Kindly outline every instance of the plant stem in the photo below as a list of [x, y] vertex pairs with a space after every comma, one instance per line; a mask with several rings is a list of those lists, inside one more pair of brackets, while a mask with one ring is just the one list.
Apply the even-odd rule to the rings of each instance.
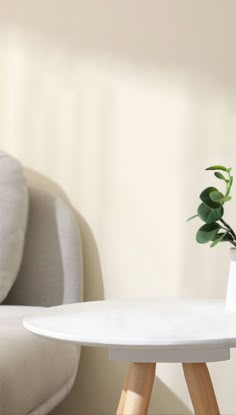
[[228, 181], [226, 183], [226, 192], [225, 197], [229, 195], [231, 188], [233, 180], [233, 178], [230, 173], [229, 171], [228, 174]]
[[235, 240], [236, 240], [236, 235], [231, 227], [221, 218], [220, 221], [221, 222], [228, 228], [228, 231], [229, 229], [231, 233]]
[[226, 183], [226, 190], [225, 197], [229, 195], [230, 189], [230, 184], [229, 186], [230, 180], [230, 174], [228, 171], [228, 181]]

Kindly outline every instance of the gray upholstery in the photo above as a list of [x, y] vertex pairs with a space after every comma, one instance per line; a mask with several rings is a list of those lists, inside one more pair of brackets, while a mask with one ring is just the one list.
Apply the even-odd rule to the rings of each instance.
[[51, 306], [66, 303], [79, 302], [82, 298], [83, 289], [82, 266], [82, 260], [81, 249], [78, 225], [71, 211], [68, 207], [65, 202], [49, 193], [35, 188], [29, 188], [29, 213], [24, 252], [22, 264], [16, 280], [4, 304], [9, 304], [43, 306]]
[[40, 306], [48, 306], [81, 301], [83, 285], [82, 257], [79, 230], [77, 222], [69, 206], [62, 200], [41, 190], [29, 188], [29, 213], [22, 264], [16, 280], [4, 303], [0, 307], [0, 415], [46, 415], [68, 394], [75, 380], [80, 356], [80, 349], [75, 346], [41, 338], [30, 333], [22, 327], [22, 318], [26, 315], [36, 313]]
[[74, 346], [59, 342], [50, 341], [33, 335], [22, 327], [22, 317], [39, 311], [39, 308], [27, 306], [0, 306], [0, 413], [2, 415], [41, 415], [48, 414], [68, 393], [72, 386], [76, 376], [79, 357], [78, 350]]
[[24, 239], [27, 225], [28, 209], [28, 187], [25, 178], [23, 168], [19, 161], [1, 150], [0, 153], [0, 241], [1, 245], [0, 254], [0, 304], [6, 298], [17, 276], [21, 262], [24, 245]]

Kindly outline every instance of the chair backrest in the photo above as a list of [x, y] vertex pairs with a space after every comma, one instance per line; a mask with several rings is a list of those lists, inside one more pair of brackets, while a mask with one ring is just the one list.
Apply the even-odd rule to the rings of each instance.
[[81, 301], [83, 293], [83, 277], [81, 245], [79, 228], [71, 209], [63, 200], [47, 192], [34, 188], [30, 188], [29, 215], [22, 263], [16, 280], [4, 303], [9, 304], [23, 305], [50, 306]]

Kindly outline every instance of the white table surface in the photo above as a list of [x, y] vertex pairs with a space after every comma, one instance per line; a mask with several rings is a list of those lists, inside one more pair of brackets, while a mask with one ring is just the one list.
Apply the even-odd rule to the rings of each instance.
[[110, 350], [110, 358], [114, 360], [154, 362], [201, 362], [225, 360], [230, 359], [230, 347], [236, 347], [236, 313], [226, 312], [224, 300], [203, 300], [172, 297], [174, 298], [162, 298], [111, 300], [77, 303], [48, 308], [31, 316], [26, 317], [23, 322], [25, 328], [38, 335], [57, 340], [89, 346], [106, 347]]

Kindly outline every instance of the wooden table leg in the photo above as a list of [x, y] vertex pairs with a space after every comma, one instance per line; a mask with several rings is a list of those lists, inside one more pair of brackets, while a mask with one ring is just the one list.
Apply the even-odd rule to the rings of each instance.
[[183, 368], [188, 388], [194, 409], [195, 415], [220, 415], [220, 414], [215, 394], [209, 372], [206, 363], [183, 363]]
[[128, 373], [125, 381], [117, 411], [117, 415], [146, 415], [147, 413], [151, 396], [155, 375], [156, 363], [130, 363]]
[[117, 415], [121, 415], [123, 414], [127, 391], [128, 387], [129, 377], [131, 366], [130, 364], [128, 370], [127, 374], [122, 391], [119, 403], [117, 410]]

